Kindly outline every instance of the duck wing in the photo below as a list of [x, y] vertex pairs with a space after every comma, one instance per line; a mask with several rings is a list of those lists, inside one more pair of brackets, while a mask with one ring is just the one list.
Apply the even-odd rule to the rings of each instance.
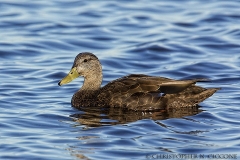
[[151, 91], [158, 91], [160, 84], [163, 84], [161, 83], [172, 81], [172, 80], [167, 78], [161, 77], [157, 77], [140, 74], [130, 74], [132, 75], [125, 76], [121, 78], [115, 80], [109, 83], [100, 89], [99, 96], [115, 97], [118, 96], [128, 96], [138, 92], [143, 92], [145, 93]]
[[169, 94], [175, 94], [180, 92], [193, 85], [198, 81], [203, 79], [189, 80], [174, 80], [162, 77], [158, 77], [145, 75], [141, 74], [132, 74], [127, 76], [117, 79], [109, 83], [105, 86], [100, 89], [98, 96], [98, 100], [106, 104], [106, 102], [111, 106], [125, 107], [129, 109], [135, 107], [139, 108], [140, 106], [144, 110], [143, 108], [149, 108], [148, 105], [152, 105], [153, 108], [159, 108], [159, 104], [164, 104], [164, 100], [161, 97], [160, 93]]
[[125, 94], [133, 94], [137, 92], [145, 92], [143, 93], [151, 92], [155, 92], [168, 94], [172, 94], [180, 92], [199, 81], [204, 81], [205, 79], [184, 80], [175, 80], [163, 77], [159, 77], [151, 76], [140, 74], [130, 74], [132, 75], [125, 76], [121, 78], [115, 80], [109, 83], [105, 86], [101, 88], [102, 92], [108, 92], [112, 94], [116, 94], [120, 93]]

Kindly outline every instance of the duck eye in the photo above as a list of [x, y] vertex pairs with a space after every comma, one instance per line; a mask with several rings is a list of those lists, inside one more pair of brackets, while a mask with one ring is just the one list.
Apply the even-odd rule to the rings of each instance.
[[87, 62], [89, 60], [85, 59], [84, 60], [83, 62]]

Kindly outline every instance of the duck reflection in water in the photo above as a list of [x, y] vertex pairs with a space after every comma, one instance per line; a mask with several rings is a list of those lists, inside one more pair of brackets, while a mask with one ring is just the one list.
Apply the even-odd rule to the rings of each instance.
[[194, 107], [176, 108], [172, 108], [168, 110], [150, 111], [144, 111], [146, 112], [141, 111], [137, 112], [132, 110], [127, 110], [119, 108], [96, 108], [92, 107], [91, 109], [87, 108], [83, 109], [79, 109], [82, 110], [78, 113], [70, 115], [74, 120], [82, 125], [86, 125], [88, 127], [96, 127], [108, 125], [125, 124], [130, 122], [134, 122], [138, 120], [147, 119], [158, 120], [162, 120], [170, 118], [181, 118], [183, 117], [195, 115], [201, 112], [200, 106], [192, 106]]

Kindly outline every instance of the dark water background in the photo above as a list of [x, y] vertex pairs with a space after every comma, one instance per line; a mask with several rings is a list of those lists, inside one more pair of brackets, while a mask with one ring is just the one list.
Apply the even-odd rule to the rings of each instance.
[[[150, 1], [146, 0], [138, 1], [82, 1], [72, 0], [66, 1], [54, 0], [50, 1], [10, 0], [0, 0], [0, 135], [0, 159], [45, 159], [52, 160], [61, 159], [65, 160], [76, 159], [151, 159], [145, 155], [158, 154], [238, 154], [240, 149], [240, 93], [239, 89], [240, 71], [240, 1], [211, 0], [207, 1], [198, 0], [194, 1], [187, 0], [177, 1]], [[82, 51], [94, 52], [99, 58], [103, 66], [104, 76], [103, 84], [130, 73], [140, 73], [177, 79], [202, 77], [211, 79], [211, 82], [198, 84], [204, 87], [221, 87], [222, 89], [201, 104], [200, 110], [177, 111], [164, 115], [157, 113], [123, 113], [117, 110], [110, 114], [98, 112], [83, 112], [72, 108], [70, 103], [72, 94], [82, 85], [83, 79], [79, 78], [69, 85], [60, 87], [56, 84], [70, 69], [75, 56]]]

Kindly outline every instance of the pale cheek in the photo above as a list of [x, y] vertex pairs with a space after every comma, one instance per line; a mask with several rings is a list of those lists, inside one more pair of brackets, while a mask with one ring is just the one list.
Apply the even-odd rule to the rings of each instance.
[[77, 67], [77, 72], [82, 75], [84, 71], [83, 67]]
[[83, 76], [87, 74], [88, 74], [89, 70], [89, 68], [92, 68], [88, 65], [82, 65], [78, 67], [77, 66], [77, 70], [80, 75]]

